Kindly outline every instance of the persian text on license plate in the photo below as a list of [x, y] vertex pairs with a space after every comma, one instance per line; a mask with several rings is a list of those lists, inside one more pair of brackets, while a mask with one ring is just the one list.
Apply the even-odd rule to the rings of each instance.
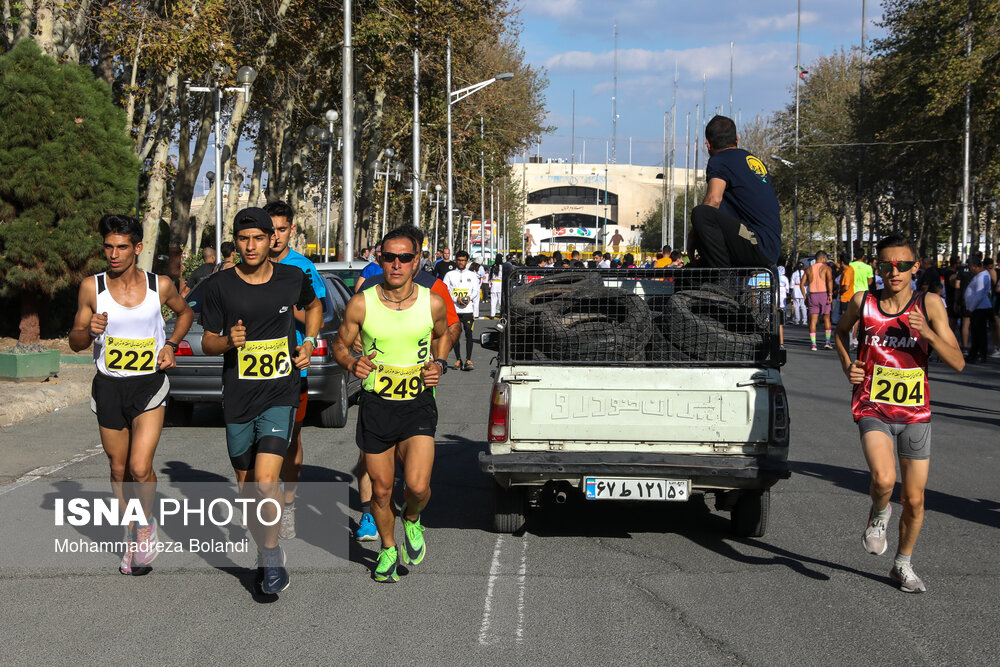
[[584, 489], [586, 500], [643, 500], [666, 501], [687, 501], [690, 494], [690, 484], [688, 480], [647, 479], [642, 478], [587, 477], [584, 481]]

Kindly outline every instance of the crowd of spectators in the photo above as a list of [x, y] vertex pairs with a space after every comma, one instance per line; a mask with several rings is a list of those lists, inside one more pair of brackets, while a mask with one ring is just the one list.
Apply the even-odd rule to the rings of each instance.
[[[964, 264], [955, 257], [939, 264], [932, 256], [921, 257], [920, 266], [911, 284], [915, 291], [929, 291], [937, 294], [944, 300], [952, 327], [969, 363], [983, 362], [987, 357], [1000, 358], [1000, 282], [996, 268], [999, 258], [985, 257], [980, 253], [972, 253]], [[853, 261], [843, 252], [836, 263], [824, 253], [817, 253], [821, 261], [826, 261], [833, 273], [832, 322], [836, 324], [854, 293], [865, 289], [877, 290], [882, 288], [882, 277], [874, 269], [878, 258], [856, 251]], [[807, 325], [806, 300], [809, 294], [805, 276], [816, 258], [809, 257], [793, 266], [787, 264], [777, 266], [783, 284], [781, 291], [787, 324]]]

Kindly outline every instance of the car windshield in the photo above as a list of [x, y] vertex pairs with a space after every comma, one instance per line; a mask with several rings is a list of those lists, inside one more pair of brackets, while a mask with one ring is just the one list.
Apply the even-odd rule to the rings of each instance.
[[208, 281], [202, 280], [195, 287], [186, 297], [186, 301], [196, 315], [200, 314], [205, 289], [204, 285]]
[[324, 273], [328, 273], [339, 277], [350, 290], [353, 291], [355, 287], [357, 280], [361, 273], [362, 269], [335, 269], [333, 270], [325, 270]]

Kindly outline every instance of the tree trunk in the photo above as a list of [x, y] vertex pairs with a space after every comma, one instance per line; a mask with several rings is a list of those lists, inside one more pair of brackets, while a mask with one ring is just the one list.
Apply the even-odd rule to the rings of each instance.
[[22, 0], [20, 3], [21, 7], [20, 18], [17, 28], [17, 32], [14, 41], [30, 37], [34, 24], [34, 17], [35, 5], [34, 0]]
[[[190, 124], [181, 122], [178, 143], [178, 165], [174, 183], [171, 210], [171, 243], [180, 245], [191, 238], [193, 245], [192, 251], [196, 253], [201, 237], [202, 221], [193, 219], [190, 213], [194, 189], [205, 156], [207, 152], [212, 125], [212, 104], [208, 100], [202, 105], [194, 148], [189, 155], [187, 148], [190, 144]], [[178, 93], [179, 101], [178, 110], [181, 118], [188, 118], [188, 98], [182, 86]], [[206, 208], [210, 202], [214, 202], [211, 189], [202, 208]], [[192, 224], [195, 229], [192, 237]]]
[[11, 7], [11, 0], [3, 0], [2, 12], [3, 28], [3, 35], [4, 41], [3, 46], [5, 52], [12, 47], [15, 37], [14, 24], [12, 20]]
[[255, 144], [256, 150], [254, 155], [248, 201], [249, 206], [256, 206], [260, 197], [262, 175], [264, 170], [265, 162], [271, 137], [270, 132], [270, 120], [272, 112], [269, 108], [263, 112], [258, 127], [258, 131]]
[[18, 344], [22, 346], [34, 345], [40, 343], [40, 330], [38, 306], [38, 296], [35, 292], [29, 291], [25, 291], [21, 293], [21, 311], [20, 332]]
[[36, 16], [35, 40], [43, 52], [55, 58], [59, 55], [55, 52], [54, 33], [54, 17], [53, 8], [54, 0], [40, 0]]
[[[146, 271], [151, 271], [156, 250], [160, 222], [162, 218], [166, 193], [167, 171], [172, 135], [171, 129], [172, 124], [158, 120], [158, 136], [151, 167], [149, 171], [146, 201], [147, 207], [143, 220], [143, 249], [139, 257], [138, 267]], [[171, 109], [176, 107], [179, 74], [176, 68], [168, 75], [165, 94], [168, 101], [166, 107]]]

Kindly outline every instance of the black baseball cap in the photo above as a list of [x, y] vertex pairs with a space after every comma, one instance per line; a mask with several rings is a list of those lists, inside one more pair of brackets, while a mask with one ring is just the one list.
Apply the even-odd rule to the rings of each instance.
[[274, 227], [270, 215], [263, 208], [257, 207], [249, 207], [239, 211], [236, 215], [234, 221], [234, 235], [245, 229], [251, 229], [256, 228], [269, 233], [274, 233]]

